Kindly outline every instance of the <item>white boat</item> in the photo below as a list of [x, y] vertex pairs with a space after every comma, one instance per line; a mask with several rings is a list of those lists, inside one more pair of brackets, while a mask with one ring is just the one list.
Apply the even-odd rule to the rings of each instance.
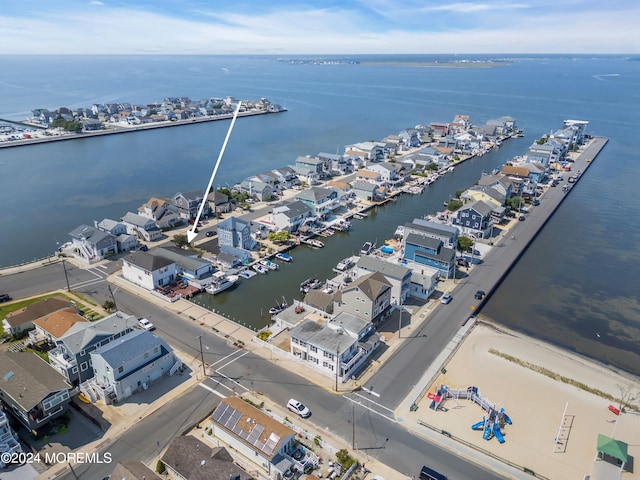
[[214, 282], [205, 288], [206, 292], [215, 295], [231, 287], [239, 280], [239, 276], [235, 275], [226, 275], [223, 271], [219, 271], [213, 274]]
[[244, 270], [239, 273], [239, 277], [248, 278], [246, 279], [254, 277], [258, 274], [257, 273], [251, 270]]
[[277, 270], [280, 268], [279, 264], [275, 263], [268, 259], [265, 259], [260, 261], [260, 263], [266, 267], [271, 270]]
[[258, 273], [262, 274], [266, 274], [268, 273], [268, 269], [266, 267], [259, 263], [255, 263], [257, 264], [252, 265], [253, 270], [254, 270]]
[[351, 227], [351, 223], [348, 221], [344, 219], [339, 219], [332, 228], [337, 229], [341, 231], [348, 231]]
[[362, 247], [361, 251], [359, 252], [363, 255], [367, 255], [372, 252], [375, 247], [375, 244], [372, 243], [367, 241]]
[[278, 253], [274, 256], [280, 260], [287, 262], [291, 262], [293, 260], [291, 256], [285, 253]]
[[346, 270], [352, 266], [353, 265], [353, 261], [351, 257], [349, 257], [342, 260], [337, 264], [336, 269], [336, 270], [341, 271], [341, 272]]
[[456, 169], [455, 168], [454, 166], [450, 166], [448, 169], [448, 172], [452, 172]]
[[269, 314], [271, 315], [275, 315], [285, 310], [288, 306], [289, 305], [285, 302], [281, 303], [283, 304], [276, 305], [270, 308], [269, 310]]
[[316, 239], [307, 239], [303, 242], [313, 247], [319, 248], [323, 248], [324, 247], [324, 243]]

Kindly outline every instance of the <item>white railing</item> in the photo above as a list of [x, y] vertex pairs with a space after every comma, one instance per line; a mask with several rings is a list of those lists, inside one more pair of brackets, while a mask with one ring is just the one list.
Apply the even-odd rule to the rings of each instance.
[[178, 359], [171, 368], [168, 373], [169, 376], [173, 376], [182, 366], [182, 362], [179, 360]]

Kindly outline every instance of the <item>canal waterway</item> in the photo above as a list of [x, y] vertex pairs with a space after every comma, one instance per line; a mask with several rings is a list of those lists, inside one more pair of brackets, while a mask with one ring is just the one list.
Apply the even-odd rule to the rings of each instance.
[[[521, 137], [505, 141], [499, 150], [493, 150], [481, 157], [475, 157], [457, 166], [454, 172], [444, 175], [418, 195], [405, 194], [397, 197], [397, 201], [387, 203], [369, 210], [366, 220], [351, 219], [352, 227], [349, 232], [338, 232], [329, 238], [320, 238], [326, 247], [319, 249], [302, 244], [289, 252], [294, 259], [291, 263], [280, 262], [281, 269], [248, 279], [241, 279], [240, 283], [231, 289], [214, 296], [207, 293], [200, 293], [193, 301], [251, 328], [258, 329], [270, 323], [269, 308], [285, 300], [291, 305], [293, 300], [302, 298], [299, 285], [308, 278], [317, 278], [324, 281], [337, 275], [332, 270], [340, 260], [348, 256], [357, 255], [365, 241], [375, 242], [380, 246], [388, 239], [393, 237], [397, 226], [442, 210], [444, 201], [448, 201], [456, 190], [467, 188], [475, 183], [483, 172], [488, 173], [496, 167], [503, 164], [505, 159], [521, 153], [527, 144]], [[242, 301], [238, 299], [251, 299], [251, 301]]]

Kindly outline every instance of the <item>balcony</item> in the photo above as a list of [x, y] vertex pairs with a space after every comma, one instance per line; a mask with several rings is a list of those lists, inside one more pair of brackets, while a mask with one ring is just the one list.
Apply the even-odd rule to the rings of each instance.
[[52, 350], [48, 353], [50, 362], [53, 364], [57, 365], [65, 370], [68, 370], [74, 367], [77, 367], [77, 361], [66, 354], [63, 350], [57, 348]]

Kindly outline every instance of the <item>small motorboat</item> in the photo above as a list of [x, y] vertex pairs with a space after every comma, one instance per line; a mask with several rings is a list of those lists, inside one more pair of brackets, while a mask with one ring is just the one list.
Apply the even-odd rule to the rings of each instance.
[[275, 263], [268, 259], [265, 259], [260, 261], [260, 263], [266, 267], [271, 270], [277, 270], [280, 268], [279, 264]]
[[375, 247], [375, 245], [371, 242], [368, 241], [364, 243], [360, 252], [363, 255], [367, 255], [371, 253]]
[[267, 274], [269, 270], [268, 268], [263, 265], [259, 263], [252, 265], [253, 270], [260, 274]]
[[278, 259], [286, 262], [290, 262], [293, 260], [291, 256], [285, 253], [278, 253], [274, 256]]

